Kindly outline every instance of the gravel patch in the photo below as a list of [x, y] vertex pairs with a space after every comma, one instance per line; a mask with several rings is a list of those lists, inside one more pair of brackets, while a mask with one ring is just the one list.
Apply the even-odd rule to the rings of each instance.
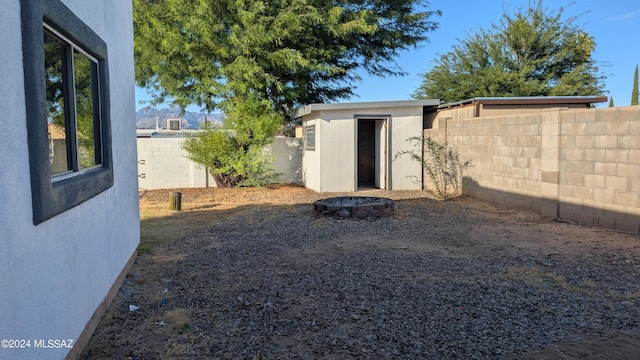
[[[219, 217], [211, 210], [211, 227], [182, 237], [152, 254], [139, 256], [122, 289], [90, 341], [85, 354], [93, 359], [110, 358], [152, 359], [381, 359], [510, 359], [530, 355], [541, 359], [551, 353], [542, 351], [564, 341], [579, 341], [601, 333], [638, 331], [640, 315], [640, 239], [637, 234], [627, 234], [546, 219], [532, 213], [517, 211], [470, 199], [438, 203], [420, 193], [383, 192], [384, 196], [394, 198], [396, 209], [394, 215], [373, 220], [314, 217], [310, 199], [305, 203], [257, 203]], [[132, 304], [139, 308], [130, 312]]]

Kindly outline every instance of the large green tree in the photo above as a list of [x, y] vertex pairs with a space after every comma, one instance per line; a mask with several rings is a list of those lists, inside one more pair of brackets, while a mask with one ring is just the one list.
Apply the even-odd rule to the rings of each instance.
[[271, 1], [249, 0], [134, 0], [134, 23], [136, 80], [137, 84], [150, 90], [156, 102], [168, 101], [182, 107], [193, 104], [209, 110], [219, 108], [220, 101], [250, 96], [260, 101], [267, 100], [273, 104], [273, 109], [284, 116], [294, 107], [304, 104], [350, 98], [354, 94], [354, 85], [359, 78], [356, 70], [363, 69], [372, 75], [386, 76], [403, 74], [393, 61], [400, 51], [414, 47], [427, 40], [426, 34], [438, 26], [432, 19], [440, 12], [429, 10], [429, 2], [419, 0], [281, 0]]
[[564, 8], [550, 9], [544, 7], [542, 0], [532, 1], [524, 8], [519, 8], [512, 12], [506, 11], [498, 23], [493, 23], [489, 30], [481, 29], [452, 47], [451, 51], [441, 55], [434, 61], [430, 70], [423, 75], [424, 79], [413, 95], [417, 98], [439, 98], [443, 102], [451, 102], [476, 97], [509, 96], [558, 96], [603, 95], [605, 76], [600, 73], [596, 61], [591, 57], [596, 45], [594, 38], [576, 24], [577, 17], [564, 17]]

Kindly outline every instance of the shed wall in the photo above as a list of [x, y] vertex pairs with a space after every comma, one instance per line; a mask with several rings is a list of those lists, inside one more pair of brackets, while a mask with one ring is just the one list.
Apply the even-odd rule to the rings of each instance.
[[388, 166], [387, 174], [391, 190], [421, 189], [422, 174], [421, 165], [405, 156], [394, 160], [394, 156], [397, 152], [415, 149], [407, 139], [420, 135], [423, 123], [423, 106], [404, 106], [400, 107], [326, 110], [314, 112], [302, 118], [303, 126], [316, 125], [316, 151], [304, 151], [303, 163], [304, 181], [306, 187], [321, 192], [338, 192], [355, 191], [357, 187], [356, 169], [357, 163], [356, 154], [357, 150], [356, 119], [387, 119], [388, 134], [386, 154]]

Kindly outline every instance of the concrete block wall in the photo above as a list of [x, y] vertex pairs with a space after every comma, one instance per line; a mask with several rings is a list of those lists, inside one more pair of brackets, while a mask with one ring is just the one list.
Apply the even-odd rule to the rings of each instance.
[[608, 227], [634, 232], [640, 232], [640, 108], [636, 107], [611, 108], [560, 113], [560, 141], [559, 166], [562, 170], [559, 174], [558, 193], [560, 217], [588, 224], [597, 224]]
[[640, 232], [640, 107], [573, 110], [554, 110], [533, 114], [438, 120], [433, 129], [425, 130], [425, 134], [457, 148], [462, 160], [471, 160], [473, 165], [468, 171], [468, 180], [465, 185], [465, 191], [476, 197], [509, 206], [534, 210], [546, 216], [561, 218], [587, 224], [595, 224], [632, 232]]

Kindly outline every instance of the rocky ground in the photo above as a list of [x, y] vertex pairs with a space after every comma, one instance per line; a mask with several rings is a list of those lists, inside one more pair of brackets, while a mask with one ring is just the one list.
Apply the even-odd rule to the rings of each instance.
[[[91, 359], [556, 359], [633, 359], [640, 355], [640, 236], [543, 218], [533, 213], [515, 210], [468, 198], [438, 203], [421, 192], [369, 192], [356, 194], [394, 198], [396, 209], [393, 216], [372, 220], [313, 217], [311, 202], [323, 196], [303, 188], [277, 187], [260, 189], [183, 189], [184, 212], [166, 215], [167, 219], [179, 216], [189, 225], [178, 239], [138, 257], [119, 294], [92, 337], [83, 358]], [[168, 190], [141, 193], [141, 203], [166, 205]], [[188, 222], [198, 218], [197, 226]]]

